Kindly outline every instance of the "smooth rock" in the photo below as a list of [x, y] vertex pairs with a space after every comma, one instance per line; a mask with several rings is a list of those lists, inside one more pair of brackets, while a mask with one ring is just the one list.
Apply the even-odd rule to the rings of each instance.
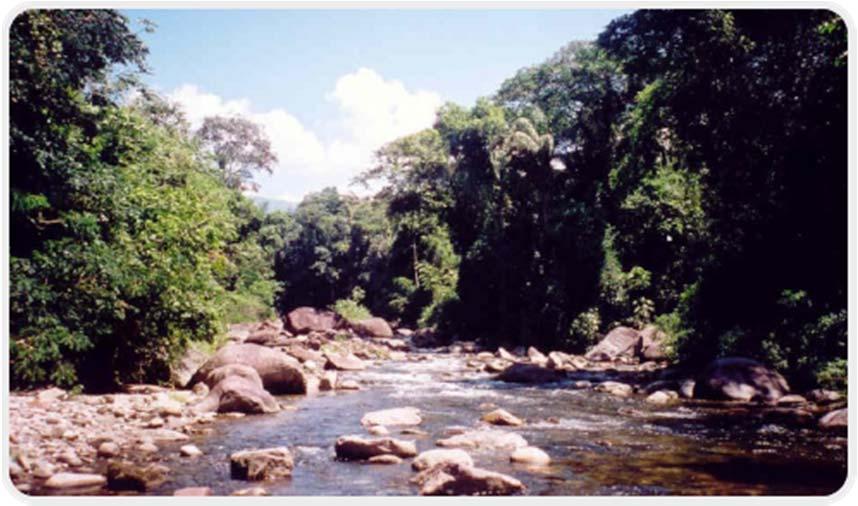
[[465, 466], [455, 463], [437, 465], [421, 472], [412, 480], [420, 486], [420, 495], [509, 495], [522, 492], [526, 488], [519, 480], [507, 475], [470, 466]]
[[335, 329], [341, 324], [341, 318], [333, 311], [318, 309], [310, 307], [300, 307], [288, 312], [284, 319], [285, 328], [291, 332], [298, 334], [306, 334], [313, 331], [322, 332]]
[[366, 364], [359, 358], [352, 353], [348, 353], [326, 352], [324, 355], [327, 360], [326, 368], [345, 371], [354, 371], [363, 370], [366, 368]]
[[646, 398], [646, 402], [653, 404], [663, 405], [674, 401], [679, 397], [678, 393], [671, 391], [663, 390], [659, 390], [652, 393]]
[[378, 455], [368, 458], [367, 462], [371, 464], [394, 465], [402, 463], [402, 458], [395, 455], [387, 454], [382, 455]]
[[338, 439], [335, 444], [335, 451], [338, 458], [345, 460], [366, 460], [374, 456], [388, 454], [395, 455], [401, 457], [411, 457], [417, 455], [416, 447], [413, 442], [394, 439], [389, 437], [375, 438], [367, 438], [351, 435], [353, 436], [343, 436]]
[[474, 429], [436, 441], [437, 446], [446, 447], [474, 448], [485, 449], [513, 449], [521, 447], [528, 446], [527, 441], [521, 436], [514, 433], [496, 429]]
[[388, 426], [419, 425], [422, 421], [419, 409], [414, 407], [400, 407], [370, 412], [365, 414], [361, 420], [362, 425], [366, 426], [379, 425]]
[[631, 396], [633, 392], [633, 388], [628, 384], [612, 381], [607, 381], [600, 383], [594, 387], [596, 391], [608, 393], [615, 396], [626, 397]]
[[847, 408], [842, 408], [828, 413], [821, 417], [818, 424], [820, 428], [830, 430], [846, 430], [848, 426], [848, 412]]
[[770, 402], [775, 402], [789, 392], [789, 387], [785, 379], [778, 373], [751, 359], [735, 357], [717, 359], [711, 362], [696, 380], [694, 395], [699, 398], [746, 401], [759, 400]]
[[236, 413], [254, 414], [273, 413], [279, 411], [279, 405], [274, 397], [257, 382], [251, 380], [244, 376], [228, 376], [214, 386], [205, 398], [193, 406], [193, 410], [198, 413], [215, 411], [221, 413]]
[[547, 465], [551, 462], [550, 456], [546, 452], [536, 447], [528, 446], [515, 449], [510, 456], [510, 460], [511, 462], [542, 466]]
[[481, 420], [492, 425], [511, 426], [519, 426], [524, 424], [523, 420], [503, 409], [497, 409], [485, 414], [481, 418]]
[[207, 487], [186, 487], [174, 491], [173, 496], [209, 496], [213, 495], [211, 488]]
[[382, 318], [373, 317], [366, 319], [349, 323], [351, 327], [359, 336], [365, 337], [386, 338], [392, 338], [394, 334], [387, 321]]
[[232, 364], [239, 364], [248, 366], [256, 370], [266, 390], [273, 394], [305, 394], [307, 390], [307, 382], [299, 362], [282, 351], [254, 344], [235, 344], [222, 348], [203, 364], [191, 380], [191, 384], [205, 380], [215, 369]]
[[640, 333], [636, 330], [632, 328], [620, 326], [612, 330], [596, 345], [585, 354], [585, 358], [592, 361], [608, 361], [617, 359], [621, 357], [632, 357], [638, 355], [641, 349], [642, 339]]
[[442, 464], [456, 463], [465, 466], [473, 466], [473, 461], [471, 456], [463, 450], [459, 449], [432, 449], [420, 453], [412, 463], [412, 468], [416, 471], [420, 471]]
[[291, 476], [294, 465], [294, 461], [290, 451], [284, 447], [253, 450], [246, 450], [233, 453], [230, 457], [231, 478], [252, 481], [271, 480]]
[[250, 487], [233, 491], [230, 495], [235, 496], [269, 496], [270, 494], [267, 490], [261, 487]]
[[180, 455], [187, 457], [194, 457], [202, 455], [203, 453], [197, 446], [192, 444], [184, 445], [180, 448]]
[[44, 484], [45, 488], [56, 489], [86, 488], [93, 487], [99, 487], [107, 484], [107, 478], [101, 474], [79, 473], [74, 473], [63, 472], [52, 475]]

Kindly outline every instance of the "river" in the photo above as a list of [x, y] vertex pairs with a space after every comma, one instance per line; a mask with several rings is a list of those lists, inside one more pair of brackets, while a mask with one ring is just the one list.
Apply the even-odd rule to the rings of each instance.
[[335, 461], [334, 443], [341, 434], [367, 434], [359, 421], [366, 411], [414, 405], [422, 410], [423, 423], [419, 427], [426, 435], [402, 435], [392, 426], [391, 436], [415, 441], [419, 452], [432, 448], [448, 426], [474, 426], [485, 412], [497, 405], [528, 421], [514, 430], [553, 458], [551, 466], [536, 468], [508, 462], [508, 452], [470, 451], [477, 466], [511, 475], [526, 483], [528, 495], [683, 495], [714, 494], [741, 495], [826, 495], [835, 492], [846, 479], [847, 437], [820, 431], [812, 424], [792, 424], [782, 411], [723, 403], [685, 402], [667, 406], [647, 405], [640, 396], [624, 398], [575, 387], [573, 378], [556, 383], [536, 386], [501, 383], [488, 374], [471, 371], [463, 358], [453, 355], [426, 354], [423, 361], [381, 362], [363, 371], [345, 374], [361, 382], [362, 391], [322, 393], [311, 397], [281, 397], [287, 409], [277, 414], [217, 420], [212, 434], [194, 437], [193, 441], [205, 454], [198, 458], [168, 457], [165, 462], [171, 469], [171, 480], [148, 492], [155, 495], [170, 494], [179, 487], [208, 486], [218, 495], [256, 484], [230, 479], [229, 454], [243, 449], [288, 446], [296, 459], [292, 478], [261, 484], [273, 495], [411, 495], [419, 490], [408, 481], [414, 474], [407, 461], [397, 466]]

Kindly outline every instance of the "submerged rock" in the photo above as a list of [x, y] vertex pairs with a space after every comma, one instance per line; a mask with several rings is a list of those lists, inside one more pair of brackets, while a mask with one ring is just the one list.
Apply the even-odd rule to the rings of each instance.
[[367, 463], [373, 464], [390, 465], [394, 465], [402, 463], [402, 458], [395, 455], [389, 454], [384, 454], [371, 457], [367, 459]]
[[386, 426], [419, 425], [422, 421], [419, 409], [414, 407], [401, 407], [382, 410], [366, 413], [361, 420], [362, 425], [367, 426], [379, 425]]
[[789, 387], [785, 379], [778, 373], [753, 360], [747, 358], [731, 357], [718, 359], [711, 362], [696, 380], [694, 395], [700, 398], [744, 401], [759, 400], [770, 402], [775, 402], [789, 392]]
[[271, 480], [291, 476], [294, 465], [294, 460], [288, 448], [282, 447], [264, 449], [239, 451], [230, 455], [230, 471], [232, 479], [237, 479], [253, 481]]
[[339, 437], [335, 444], [335, 451], [338, 458], [345, 460], [366, 460], [375, 456], [388, 454], [395, 455], [399, 457], [412, 457], [417, 455], [416, 447], [414, 443], [410, 441], [398, 440], [390, 437], [372, 438], [365, 438], [360, 436], [353, 435]]
[[490, 449], [513, 449], [529, 445], [522, 436], [514, 433], [496, 429], [474, 429], [443, 439], [437, 441], [436, 444], [442, 447], [456, 447]]
[[510, 495], [524, 491], [526, 488], [519, 480], [507, 475], [470, 466], [453, 463], [440, 464], [420, 472], [412, 481], [420, 485], [420, 495]]
[[528, 446], [515, 449], [510, 456], [510, 461], [513, 462], [534, 465], [548, 465], [551, 461], [550, 457], [546, 452], [536, 447]]
[[624, 397], [632, 396], [633, 388], [627, 384], [614, 381], [605, 381], [593, 387], [596, 391], [608, 393], [615, 396]]

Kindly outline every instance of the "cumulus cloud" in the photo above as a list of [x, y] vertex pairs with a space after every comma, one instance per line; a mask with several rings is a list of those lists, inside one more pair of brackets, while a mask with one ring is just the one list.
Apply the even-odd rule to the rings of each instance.
[[340, 191], [347, 191], [350, 180], [370, 165], [374, 152], [385, 143], [431, 126], [442, 100], [437, 93], [420, 90], [410, 91], [401, 81], [385, 79], [372, 69], [361, 68], [354, 72], [341, 76], [324, 98], [336, 106], [337, 116], [334, 123], [339, 129], [336, 135], [310, 130], [297, 118], [282, 108], [260, 111], [254, 110], [251, 101], [245, 98], [228, 100], [190, 84], [183, 85], [168, 93], [167, 97], [181, 107], [194, 129], [198, 128], [205, 117], [216, 115], [240, 115], [260, 124], [268, 135], [279, 160], [274, 175], [259, 177], [260, 195], [293, 200], [311, 191], [317, 191], [326, 186], [337, 186]]

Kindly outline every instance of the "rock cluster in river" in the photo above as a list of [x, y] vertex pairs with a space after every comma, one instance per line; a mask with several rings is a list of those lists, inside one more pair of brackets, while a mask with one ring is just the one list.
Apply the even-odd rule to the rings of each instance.
[[[847, 420], [845, 402], [837, 392], [815, 390], [799, 396], [791, 391], [781, 375], [752, 360], [739, 358], [720, 359], [691, 377], [665, 368], [663, 338], [655, 329], [616, 328], [584, 356], [532, 348], [484, 350], [474, 343], [460, 342], [440, 346], [432, 330], [393, 329], [381, 319], [348, 322], [324, 310], [300, 307], [281, 320], [232, 327], [228, 343], [210, 357], [191, 352], [181, 361], [174, 377], [187, 390], [170, 390], [150, 385], [129, 385], [124, 393], [105, 395], [72, 395], [55, 388], [10, 396], [12, 480], [24, 492], [39, 487], [76, 493], [106, 488], [122, 492], [150, 490], [169, 478], [169, 471], [159, 460], [163, 443], [188, 440], [192, 435], [205, 434], [216, 417], [272, 413], [284, 408], [273, 395], [361, 389], [354, 373], [373, 366], [379, 360], [417, 361], [431, 359], [431, 354], [409, 353], [420, 344], [435, 346], [435, 352], [459, 356], [470, 371], [493, 374], [500, 381], [529, 384], [552, 383], [554, 388], [587, 388], [615, 397], [618, 415], [636, 417], [693, 398], [762, 403], [805, 424], [817, 424], [821, 429], [846, 432]], [[363, 464], [400, 465], [409, 460], [420, 494], [510, 494], [525, 491], [524, 485], [514, 477], [477, 467], [469, 451], [480, 457], [486, 452], [500, 454], [521, 469], [550, 465], [551, 457], [514, 431], [529, 422], [500, 407], [481, 404], [482, 417], [433, 435], [419, 428], [425, 415], [414, 406], [397, 407], [365, 413], [359, 422], [369, 435], [343, 435], [333, 443], [338, 465]], [[273, 480], [291, 476], [295, 462], [288, 447], [248, 449], [228, 456], [232, 477], [245, 480]], [[189, 441], [176, 451], [188, 463], [203, 453]], [[203, 486], [175, 490], [176, 495], [207, 495], [212, 490]], [[235, 495], [266, 495], [266, 488], [251, 487], [236, 491]], [[434, 439], [437, 447], [419, 453], [416, 442], [404, 436], [431, 444]]]

